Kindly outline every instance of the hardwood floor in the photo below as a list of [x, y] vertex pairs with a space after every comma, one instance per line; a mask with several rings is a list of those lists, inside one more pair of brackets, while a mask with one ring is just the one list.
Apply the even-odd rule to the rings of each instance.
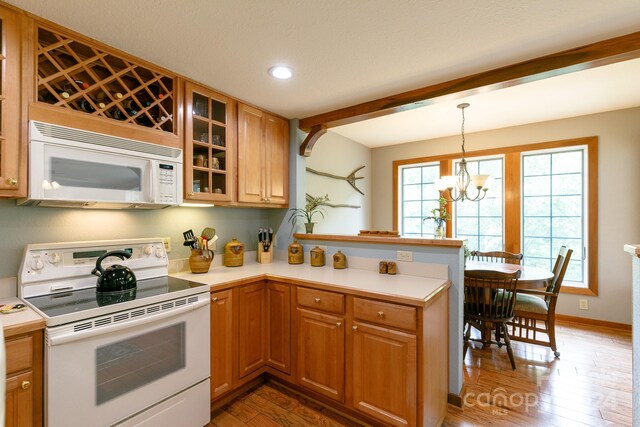
[[[632, 381], [631, 376], [631, 332], [567, 323], [556, 325], [558, 343], [561, 359], [555, 359], [550, 348], [512, 341], [517, 367], [515, 371], [511, 369], [505, 347], [482, 349], [478, 343], [472, 343], [464, 363], [464, 378], [467, 392], [464, 409], [449, 406], [443, 426], [541, 426], [631, 426]], [[273, 382], [268, 382], [246, 393], [214, 414], [209, 427], [264, 426], [357, 426], [361, 425]]]
[[467, 392], [464, 409], [449, 406], [444, 426], [600, 426], [631, 426], [632, 379], [631, 332], [600, 327], [579, 325], [563, 322], [556, 326], [558, 349], [561, 353], [560, 359], [555, 359], [550, 348], [512, 341], [517, 369], [512, 371], [505, 348], [492, 347], [483, 350], [478, 343], [472, 344], [464, 362], [464, 379]]

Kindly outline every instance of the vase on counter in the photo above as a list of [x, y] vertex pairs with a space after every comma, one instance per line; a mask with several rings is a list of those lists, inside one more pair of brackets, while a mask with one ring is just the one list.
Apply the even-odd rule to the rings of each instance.
[[191, 249], [191, 255], [189, 258], [189, 265], [192, 273], [196, 274], [207, 273], [209, 269], [214, 256], [213, 250], [205, 249]]
[[313, 231], [315, 223], [313, 222], [306, 222], [308, 223], [304, 223], [306, 232], [308, 234], [313, 234]]
[[442, 222], [435, 221], [434, 224], [434, 238], [437, 239], [444, 239], [446, 235], [446, 224], [443, 220]]

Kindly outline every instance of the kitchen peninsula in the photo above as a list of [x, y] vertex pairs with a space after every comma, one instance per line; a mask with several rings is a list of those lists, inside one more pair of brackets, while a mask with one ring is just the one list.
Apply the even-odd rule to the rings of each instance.
[[[462, 267], [462, 241], [453, 240], [403, 239], [368, 241], [354, 236], [296, 235], [302, 241], [305, 251], [305, 264], [288, 265], [285, 251], [277, 251], [274, 263], [258, 264], [251, 253], [246, 253], [243, 267], [232, 268], [222, 267], [219, 259], [207, 274], [173, 273], [177, 277], [211, 285], [211, 395], [214, 409], [224, 404], [264, 376], [278, 380], [322, 402], [369, 422], [382, 422], [392, 425], [439, 425], [446, 413], [447, 400], [451, 398], [451, 376], [447, 370], [458, 355], [458, 338], [451, 342], [450, 335], [458, 330], [451, 324], [451, 307], [456, 307], [458, 273], [452, 266]], [[309, 265], [309, 251], [315, 244], [328, 245], [326, 251], [328, 257], [339, 250], [347, 255], [347, 269], [333, 269], [331, 265], [313, 267]], [[379, 260], [396, 260], [396, 250], [411, 251], [414, 262], [398, 262], [399, 275], [378, 274]], [[460, 362], [451, 370], [456, 373], [462, 368]]]

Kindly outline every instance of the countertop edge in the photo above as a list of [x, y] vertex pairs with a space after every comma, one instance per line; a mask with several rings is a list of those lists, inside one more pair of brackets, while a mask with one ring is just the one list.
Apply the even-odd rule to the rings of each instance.
[[11, 338], [15, 336], [24, 334], [44, 329], [46, 325], [44, 318], [39, 320], [36, 320], [19, 323], [3, 327], [3, 331], [6, 338]]
[[313, 234], [308, 234], [296, 233], [293, 235], [295, 239], [304, 241], [309, 240], [345, 242], [370, 243], [375, 244], [382, 244], [405, 245], [416, 246], [439, 247], [462, 247], [464, 242], [457, 239], [434, 239], [414, 238], [392, 237], [382, 237], [373, 235], [369, 236], [345, 235]]
[[636, 256], [640, 257], [640, 244], [625, 244], [624, 246], [624, 250], [632, 255], [636, 255]]

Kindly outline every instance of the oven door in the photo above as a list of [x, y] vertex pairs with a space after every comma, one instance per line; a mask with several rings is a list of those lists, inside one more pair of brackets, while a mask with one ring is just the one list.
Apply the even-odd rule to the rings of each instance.
[[30, 146], [30, 198], [40, 200], [55, 200], [136, 203], [148, 203], [152, 201], [152, 183], [153, 161], [145, 158], [61, 145], [55, 145], [38, 141], [31, 141]]
[[[45, 406], [47, 425], [51, 427], [76, 425], [81, 426], [102, 426], [111, 425], [145, 411], [153, 418], [153, 406], [182, 393], [194, 386], [208, 380], [210, 370], [209, 307], [208, 293], [181, 299], [139, 308], [47, 329], [47, 344], [45, 352]], [[207, 398], [191, 399], [198, 402], [197, 408], [189, 408], [183, 426], [203, 426], [210, 421], [208, 387], [205, 392]], [[184, 414], [186, 402], [181, 409]]]

